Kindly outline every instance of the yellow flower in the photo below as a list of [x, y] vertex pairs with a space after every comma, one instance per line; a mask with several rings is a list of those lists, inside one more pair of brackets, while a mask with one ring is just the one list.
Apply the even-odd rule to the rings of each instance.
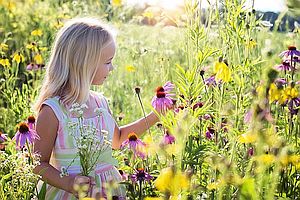
[[35, 43], [29, 43], [31, 44], [27, 44], [26, 47], [27, 49], [31, 49], [36, 52], [38, 51], [38, 50]]
[[290, 155], [288, 159], [289, 161], [289, 162], [293, 163], [293, 165], [297, 166], [295, 165], [300, 164], [300, 155], [291, 155], [291, 157]]
[[214, 71], [216, 74], [215, 79], [216, 77], [216, 81], [222, 80], [224, 82], [229, 82], [231, 79], [231, 71], [229, 67], [223, 62], [218, 62], [215, 64]]
[[1, 43], [0, 46], [1, 49], [4, 50], [8, 50], [8, 45], [4, 43]]
[[43, 64], [43, 59], [41, 55], [40, 54], [36, 54], [34, 57], [34, 59], [37, 65], [38, 64]]
[[252, 49], [253, 48], [257, 45], [256, 41], [252, 40], [254, 39], [249, 39], [251, 40], [247, 43], [247, 48]]
[[168, 168], [163, 169], [158, 177], [155, 181], [155, 185], [158, 190], [162, 192], [170, 192], [171, 194], [176, 196], [177, 195], [183, 190], [187, 190], [189, 187], [189, 179], [186, 174], [185, 174], [178, 170], [175, 173], [175, 171], [172, 167], [168, 167]]
[[269, 93], [269, 99], [270, 103], [271, 103], [280, 99], [281, 95], [281, 92], [274, 83], [272, 83], [270, 84]]
[[40, 51], [47, 51], [49, 49], [46, 47], [39, 47]]
[[10, 63], [8, 59], [0, 59], [0, 64], [5, 67], [10, 67]]
[[213, 183], [209, 183], [207, 186], [207, 189], [210, 190], [212, 190], [217, 189], [220, 184], [219, 182], [211, 182]]
[[258, 155], [257, 160], [267, 165], [269, 165], [273, 163], [274, 163], [275, 159], [275, 156], [271, 154], [264, 154], [259, 156]]
[[238, 141], [241, 143], [246, 143], [244, 144], [251, 143], [252, 143], [256, 141], [257, 137], [257, 135], [252, 133], [246, 133], [244, 134], [243, 134], [238, 137]]
[[131, 72], [135, 72], [136, 70], [136, 68], [135, 67], [131, 65], [128, 65], [125, 67], [126, 71]]
[[283, 90], [282, 98], [286, 100], [290, 100], [297, 97], [299, 93], [298, 92], [296, 88], [289, 86], [287, 87]]
[[143, 15], [145, 17], [146, 17], [150, 19], [154, 18], [154, 16], [153, 12], [147, 11], [148, 12], [144, 12]]
[[163, 200], [163, 198], [159, 197], [148, 197], [144, 198], [144, 200]]
[[120, 7], [122, 4], [122, 0], [112, 0], [112, 6], [115, 7]]
[[20, 62], [24, 62], [25, 59], [23, 55], [19, 52], [17, 53], [15, 53], [13, 57], [13, 61], [17, 62], [18, 65]]
[[42, 30], [38, 29], [34, 30], [31, 32], [31, 35], [36, 36], [42, 36], [43, 33]]

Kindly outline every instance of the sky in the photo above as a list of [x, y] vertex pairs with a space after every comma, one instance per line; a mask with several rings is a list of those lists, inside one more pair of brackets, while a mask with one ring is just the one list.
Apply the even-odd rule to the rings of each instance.
[[[265, 11], [269, 11], [278, 12], [282, 11], [286, 8], [285, 4], [285, 0], [255, 0], [255, 8], [256, 10]], [[184, 1], [185, 0], [124, 0], [127, 1], [129, 4], [140, 3], [142, 4], [147, 2], [148, 3], [151, 5], [159, 5], [165, 8], [172, 9], [176, 8], [177, 5], [182, 5]], [[204, 7], [208, 5], [207, 2], [207, 0], [202, 0], [203, 6]], [[252, 2], [252, 0], [247, 0], [247, 5], [251, 6]], [[210, 0], [210, 2], [213, 2], [215, 0]]]

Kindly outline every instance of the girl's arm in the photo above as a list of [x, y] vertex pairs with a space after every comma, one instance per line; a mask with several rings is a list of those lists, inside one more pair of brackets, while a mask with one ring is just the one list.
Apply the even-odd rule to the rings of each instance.
[[[147, 120], [144, 118], [142, 118], [132, 123], [120, 127], [116, 124], [112, 143], [112, 147], [115, 149], [121, 148], [120, 147], [123, 141], [127, 139], [129, 133], [134, 132], [139, 136], [143, 133], [149, 128], [157, 122], [159, 121], [159, 119], [154, 112], [152, 112], [146, 116]], [[147, 122], [148, 122], [149, 127], [147, 127]]]
[[[59, 171], [51, 165], [50, 166], [49, 162], [51, 155], [55, 142], [57, 134], [58, 126], [59, 122], [50, 106], [44, 105], [41, 110], [38, 116], [37, 120], [36, 129], [37, 133], [40, 137], [40, 139], [35, 141], [34, 148], [34, 152], [39, 153], [41, 157], [40, 158], [40, 165], [34, 169], [34, 173], [38, 174], [42, 176], [42, 180], [51, 185], [55, 187], [59, 188], [75, 195], [77, 195], [73, 189], [74, 181], [79, 179], [79, 176], [68, 176], [60, 177], [60, 171]], [[80, 182], [88, 184], [89, 178], [80, 176]]]

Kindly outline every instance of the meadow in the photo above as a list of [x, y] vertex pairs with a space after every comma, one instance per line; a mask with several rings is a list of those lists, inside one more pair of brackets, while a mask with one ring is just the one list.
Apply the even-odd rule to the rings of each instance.
[[[140, 19], [153, 20], [156, 16], [148, 12], [138, 11], [121, 6], [119, 1], [77, 1], [38, 1], [34, 0], [24, 1], [0, 1], [0, 54], [0, 132], [0, 199], [44, 199], [43, 194], [35, 188], [40, 177], [31, 171], [38, 163], [38, 156], [32, 154], [29, 146], [27, 150], [16, 149], [16, 141], [12, 139], [19, 129], [19, 125], [33, 115], [32, 106], [38, 94], [56, 32], [62, 27], [65, 20], [78, 16], [94, 16], [108, 23], [116, 34], [117, 50], [113, 63], [115, 68], [103, 86], [93, 86], [93, 90], [103, 92], [108, 99], [110, 107], [118, 124], [122, 125], [144, 116], [143, 110], [140, 104], [139, 97], [146, 112], [152, 111], [151, 100], [157, 93], [156, 89], [169, 81], [175, 84], [174, 92], [174, 109], [160, 116], [161, 122], [154, 126], [140, 138], [147, 144], [142, 151], [146, 156], [142, 158], [135, 157], [130, 149], [115, 150], [114, 154], [119, 162], [119, 168], [124, 176], [128, 199], [300, 199], [300, 111], [300, 77], [299, 73], [300, 41], [299, 27], [292, 31], [275, 32], [279, 22], [275, 23], [273, 31], [269, 31], [268, 25], [255, 16], [255, 10], [244, 8], [239, 0], [216, 1], [224, 8], [217, 11], [212, 5], [204, 14], [198, 1], [186, 1], [184, 17], [171, 19], [179, 26], [150, 26], [142, 24]], [[204, 15], [207, 19], [204, 24], [201, 19]], [[106, 187], [114, 187], [112, 183]]]

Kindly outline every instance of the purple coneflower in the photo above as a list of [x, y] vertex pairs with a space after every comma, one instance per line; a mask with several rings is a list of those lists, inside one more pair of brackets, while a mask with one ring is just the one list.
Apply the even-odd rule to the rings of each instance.
[[165, 92], [169, 92], [173, 90], [175, 87], [175, 85], [169, 81], [167, 82], [166, 82], [164, 86], [163, 87], [163, 88]]
[[121, 176], [123, 181], [127, 181], [128, 179], [128, 175], [122, 170], [118, 170]]
[[36, 120], [34, 116], [29, 116], [27, 119], [27, 123], [29, 127], [29, 129], [35, 129], [35, 122]]
[[128, 135], [128, 139], [127, 139], [121, 144], [120, 148], [122, 149], [126, 146], [128, 146], [130, 150], [132, 150], [134, 154], [134, 156], [137, 156], [143, 159], [145, 158], [145, 152], [144, 154], [141, 150], [147, 145], [143, 142], [142, 142], [134, 132], [133, 132]]
[[154, 178], [142, 168], [138, 168], [136, 171], [136, 173], [131, 175], [130, 177], [132, 181], [132, 182], [136, 183], [137, 181], [141, 182], [145, 181], [149, 181], [148, 182]]
[[295, 98], [291, 99], [288, 103], [288, 108], [291, 114], [293, 115], [297, 115], [299, 110], [300, 102], [300, 98], [296, 97], [298, 98]]
[[215, 75], [210, 76], [209, 78], [205, 79], [205, 84], [208, 86], [216, 86], [217, 84], [215, 79]]
[[175, 137], [167, 131], [166, 131], [163, 138], [163, 144], [165, 145], [169, 144], [173, 144], [175, 141]]
[[288, 50], [286, 50], [280, 53], [279, 56], [282, 57], [287, 57], [292, 56], [293, 58], [293, 55], [300, 56], [300, 51], [297, 50], [295, 46], [288, 46]]
[[166, 84], [166, 90], [163, 86], [162, 88], [161, 86], [156, 89], [156, 94], [153, 98], [152, 101], [152, 105], [156, 110], [161, 111], [165, 111], [173, 107], [173, 102], [170, 96], [174, 96], [174, 94], [171, 94], [167, 93], [171, 90], [171, 86], [170, 84]]
[[27, 65], [26, 69], [29, 70], [38, 70], [39, 68], [39, 66], [37, 64], [31, 63]]
[[34, 129], [30, 129], [26, 122], [21, 122], [18, 126], [19, 128], [16, 134], [13, 139], [17, 140], [16, 141], [16, 146], [20, 148], [23, 148], [25, 146], [26, 142], [26, 141], [30, 144], [31, 144], [37, 139], [39, 139], [39, 137]]
[[202, 102], [196, 102], [198, 103], [194, 104], [192, 108], [194, 112], [197, 108], [199, 108], [203, 107], [204, 103]]
[[213, 128], [209, 128], [208, 126], [208, 129], [206, 133], [206, 138], [210, 140], [212, 140], [214, 136], [214, 129]]
[[5, 148], [5, 144], [3, 143], [7, 141], [7, 139], [6, 135], [4, 135], [0, 130], [0, 150], [4, 150]]
[[286, 61], [283, 61], [280, 65], [273, 67], [276, 69], [282, 71], [291, 71], [293, 67], [291, 67], [289, 62], [285, 60]]
[[251, 147], [249, 148], [247, 154], [248, 152], [248, 156], [253, 156], [254, 154], [254, 149], [255, 148]]

